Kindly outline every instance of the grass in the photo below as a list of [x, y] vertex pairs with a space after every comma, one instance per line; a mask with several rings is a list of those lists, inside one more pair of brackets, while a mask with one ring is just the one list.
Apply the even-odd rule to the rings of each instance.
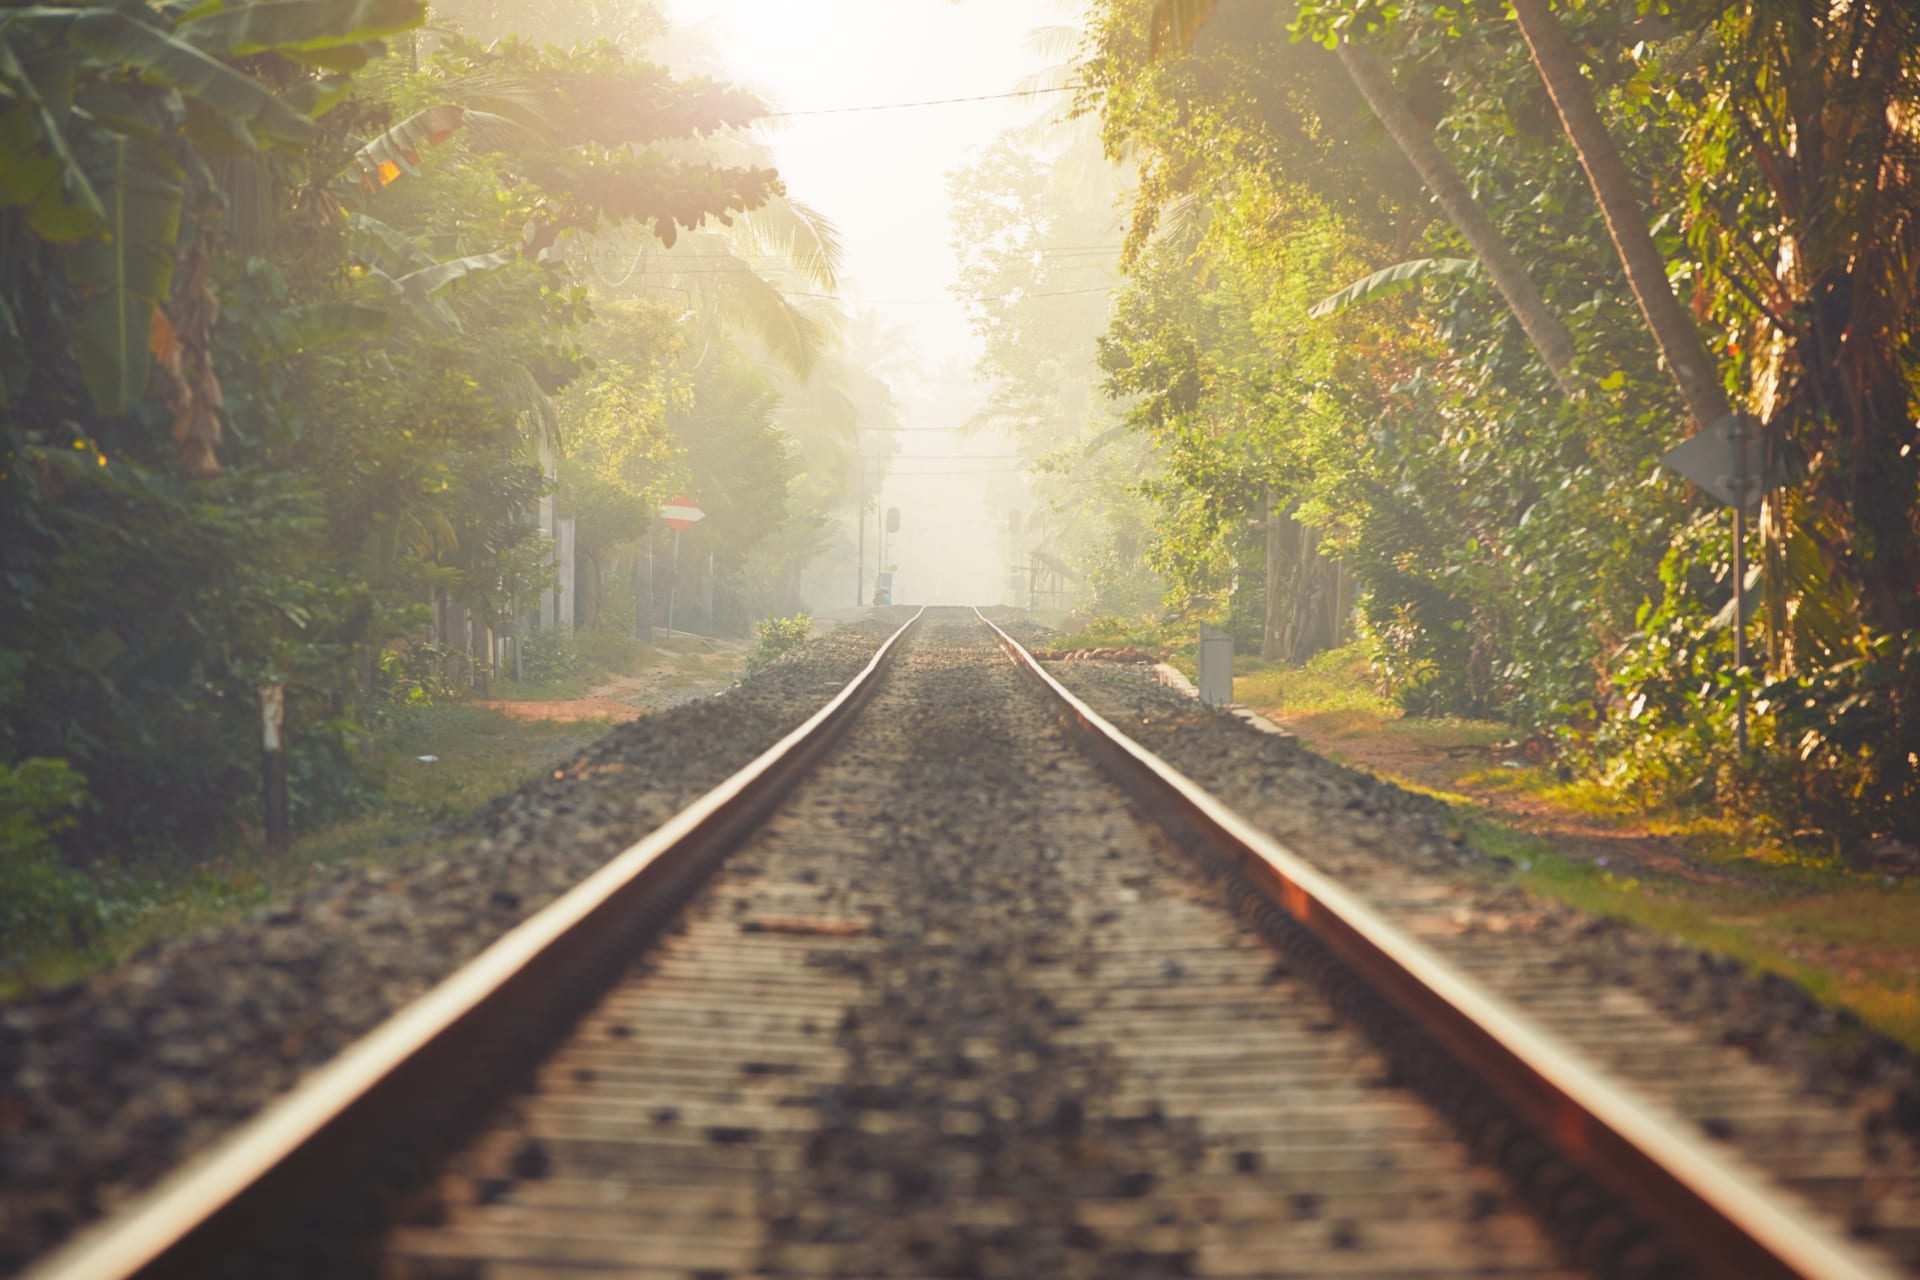
[[630, 635], [611, 631], [583, 630], [573, 633], [567, 649], [572, 659], [570, 671], [530, 680], [495, 679], [489, 690], [489, 699], [504, 701], [548, 702], [583, 699], [620, 676], [634, 675], [646, 668], [665, 666], [685, 679], [668, 678], [661, 687], [669, 689], [691, 685], [697, 678], [736, 671], [743, 657], [738, 646], [716, 648], [707, 638], [679, 633], [657, 632], [655, 644], [646, 646]]
[[1561, 854], [1550, 839], [1518, 830], [1470, 807], [1454, 806], [1457, 829], [1473, 846], [1513, 861], [1515, 879], [1529, 891], [1571, 904], [1593, 914], [1620, 918], [1734, 959], [1750, 970], [1776, 973], [1798, 982], [1818, 1000], [1846, 1008], [1890, 1036], [1920, 1051], [1920, 943], [1916, 943], [1916, 921], [1920, 921], [1920, 888], [1863, 884], [1863, 877], [1835, 869], [1820, 872], [1803, 869], [1774, 884], [1749, 879], [1721, 884], [1699, 884], [1668, 876], [1619, 872]]
[[605, 721], [528, 722], [494, 711], [456, 704], [402, 709], [371, 739], [366, 763], [383, 781], [377, 802], [367, 812], [298, 836], [284, 856], [273, 856], [244, 836], [212, 858], [191, 862], [182, 854], [155, 854], [134, 863], [101, 885], [105, 928], [86, 944], [41, 950], [0, 971], [0, 1000], [76, 980], [114, 965], [142, 947], [226, 922], [321, 880], [340, 865], [397, 865], [453, 850], [440, 824], [470, 813], [571, 758], [607, 730]]
[[[315, 883], [339, 865], [395, 865], [454, 850], [441, 825], [479, 809], [577, 754], [609, 728], [606, 720], [530, 721], [479, 706], [445, 703], [394, 709], [365, 741], [361, 767], [375, 779], [373, 802], [365, 812], [299, 835], [284, 856], [269, 856], [257, 831], [243, 831], [210, 857], [203, 851], [150, 851], [98, 879], [95, 897], [104, 926], [84, 944], [39, 950], [0, 968], [0, 1001], [101, 971], [148, 944], [219, 924]], [[659, 689], [684, 688], [738, 669], [744, 652], [737, 646], [717, 650], [701, 637], [662, 634], [656, 648], [615, 632], [577, 631], [563, 642], [574, 669], [539, 681], [496, 680], [489, 692], [492, 700], [545, 702], [577, 700], [616, 677], [666, 667]]]
[[[1797, 981], [1820, 1000], [1850, 1009], [1869, 1024], [1920, 1050], [1920, 884], [1893, 885], [1846, 867], [1824, 849], [1781, 840], [1727, 814], [1652, 805], [1519, 757], [1511, 727], [1497, 722], [1405, 716], [1373, 687], [1364, 654], [1351, 647], [1321, 655], [1301, 669], [1237, 661], [1236, 700], [1285, 721], [1313, 748], [1448, 804], [1458, 833], [1481, 851], [1510, 859], [1515, 880], [1528, 890], [1599, 915], [1619, 917], [1734, 959], [1753, 970], [1777, 973]], [[1653, 841], [1663, 857], [1637, 857]]]

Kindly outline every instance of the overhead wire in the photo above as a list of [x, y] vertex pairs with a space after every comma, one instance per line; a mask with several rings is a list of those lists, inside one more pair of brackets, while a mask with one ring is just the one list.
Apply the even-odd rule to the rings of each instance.
[[869, 113], [1032, 97], [1039, 95], [1074, 91], [1087, 86], [1072, 84], [1059, 86], [1040, 87], [999, 93], [885, 103], [769, 112], [758, 118], [762, 119]]

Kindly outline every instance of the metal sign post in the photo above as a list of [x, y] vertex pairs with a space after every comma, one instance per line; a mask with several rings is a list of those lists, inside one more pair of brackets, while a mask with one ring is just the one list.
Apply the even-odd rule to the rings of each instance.
[[[1744, 538], [1747, 508], [1757, 505], [1766, 485], [1766, 466], [1760, 454], [1761, 434], [1749, 420], [1730, 414], [1663, 455], [1659, 461], [1691, 481], [1733, 510], [1732, 576], [1733, 580], [1733, 626], [1736, 673], [1746, 667]], [[1736, 685], [1736, 747], [1742, 757], [1748, 748], [1747, 706], [1744, 685]]]
[[673, 557], [669, 583], [669, 595], [667, 617], [667, 631], [673, 631], [679, 571], [680, 536], [683, 531], [705, 518], [705, 514], [692, 499], [683, 495], [677, 497], [661, 508], [661, 518], [674, 530]]

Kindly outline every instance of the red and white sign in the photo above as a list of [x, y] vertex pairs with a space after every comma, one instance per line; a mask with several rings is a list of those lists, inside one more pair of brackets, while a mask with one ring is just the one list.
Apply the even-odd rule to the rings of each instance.
[[661, 508], [661, 517], [671, 527], [677, 531], [683, 531], [706, 517], [704, 513], [691, 498], [679, 496]]

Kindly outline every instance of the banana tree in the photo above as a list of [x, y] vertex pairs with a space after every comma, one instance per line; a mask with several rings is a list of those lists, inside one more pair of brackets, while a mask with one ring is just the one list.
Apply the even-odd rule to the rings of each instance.
[[[210, 359], [210, 329], [217, 311], [203, 263], [220, 196], [212, 159], [270, 149], [295, 152], [314, 135], [313, 115], [338, 98], [337, 76], [372, 57], [378, 39], [424, 20], [421, 0], [264, 0], [253, 4], [191, 5], [177, 1], [166, 5], [29, 5], [0, 12], [0, 232], [16, 262], [3, 295], [6, 328], [43, 335], [46, 350], [72, 350], [89, 403], [103, 418], [126, 414], [147, 394], [157, 359], [182, 467], [193, 475], [217, 473], [220, 390]], [[12, 344], [0, 373], [0, 409], [24, 397], [35, 372], [22, 344]], [[230, 61], [243, 57], [281, 60], [293, 89], [279, 93]], [[34, 272], [58, 282], [57, 290], [26, 287]]]

